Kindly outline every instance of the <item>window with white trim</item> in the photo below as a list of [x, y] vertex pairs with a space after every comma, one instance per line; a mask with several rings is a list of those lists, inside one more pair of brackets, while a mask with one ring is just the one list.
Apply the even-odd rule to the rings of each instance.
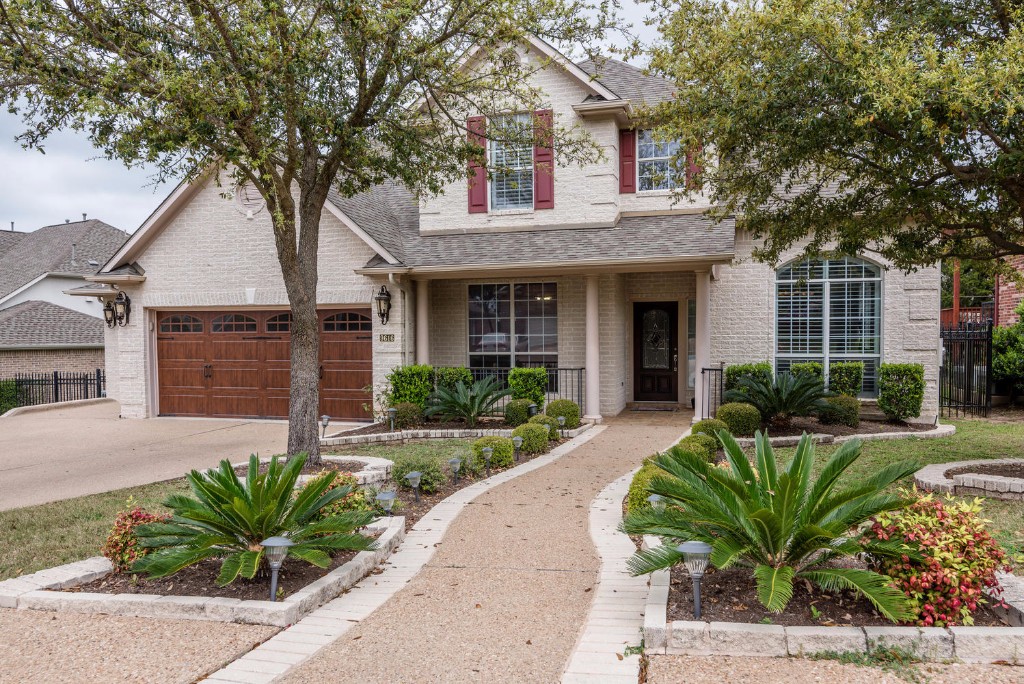
[[837, 259], [794, 262], [776, 271], [776, 372], [787, 372], [793, 363], [812, 361], [821, 362], [826, 374], [831, 363], [839, 361], [862, 361], [865, 367], [861, 396], [874, 396], [877, 392], [878, 367], [881, 360], [881, 268], [854, 256]]
[[534, 172], [533, 145], [530, 137], [526, 133], [532, 126], [532, 116], [524, 113], [491, 118], [488, 124], [489, 130], [493, 131], [495, 137], [504, 139], [489, 139], [489, 159], [493, 173], [490, 185], [490, 210], [532, 209], [534, 205]]
[[682, 184], [677, 182], [676, 173], [673, 168], [673, 159], [679, 151], [679, 141], [662, 141], [657, 139], [652, 130], [639, 130], [637, 137], [637, 151], [638, 191], [671, 190]]
[[556, 368], [558, 363], [557, 302], [557, 285], [553, 283], [520, 283], [516, 284], [484, 284], [468, 286], [469, 368], [476, 369], [522, 367], [539, 367]]

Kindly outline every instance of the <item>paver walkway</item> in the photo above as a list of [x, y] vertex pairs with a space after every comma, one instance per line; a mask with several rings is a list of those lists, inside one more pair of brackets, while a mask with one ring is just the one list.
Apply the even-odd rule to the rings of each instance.
[[589, 611], [600, 566], [588, 529], [591, 500], [610, 482], [636, 467], [645, 456], [668, 445], [689, 426], [689, 414], [639, 413], [614, 418], [604, 432], [551, 465], [523, 475], [479, 497], [455, 520], [431, 561], [398, 594], [344, 635], [284, 678], [289, 682], [355, 681], [368, 682], [453, 681], [509, 682], [558, 682]]

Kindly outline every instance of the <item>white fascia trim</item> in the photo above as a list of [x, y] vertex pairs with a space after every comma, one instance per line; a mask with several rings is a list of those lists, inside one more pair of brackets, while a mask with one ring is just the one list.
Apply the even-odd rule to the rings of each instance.
[[0, 298], [0, 305], [33, 286], [51, 274], [49, 272], [45, 272], [16, 289], [1, 297]]
[[360, 227], [339, 208], [329, 200], [324, 203], [330, 212], [355, 234], [359, 237], [379, 255], [383, 258], [390, 264], [398, 264], [400, 261], [396, 258]]
[[619, 96], [605, 87], [597, 80], [593, 78], [554, 47], [536, 36], [530, 35], [530, 42], [532, 46], [549, 57], [554, 62], [561, 66], [578, 80], [586, 87], [607, 100], [621, 100]]

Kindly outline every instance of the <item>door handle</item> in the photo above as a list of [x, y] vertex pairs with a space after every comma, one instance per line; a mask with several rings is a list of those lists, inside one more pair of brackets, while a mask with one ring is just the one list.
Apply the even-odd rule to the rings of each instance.
[[204, 365], [204, 378], [212, 378], [212, 371], [213, 369], [211, 364], [206, 364], [208, 365]]
[[323, 365], [319, 366], [318, 378], [322, 380], [324, 376], [324, 369]]
[[678, 354], [674, 354], [673, 357], [673, 372], [677, 372], [678, 370]]

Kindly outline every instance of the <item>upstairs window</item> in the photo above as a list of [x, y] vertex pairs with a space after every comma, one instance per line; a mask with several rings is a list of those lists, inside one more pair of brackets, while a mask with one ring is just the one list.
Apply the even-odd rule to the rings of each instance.
[[679, 141], [660, 141], [655, 138], [653, 131], [647, 130], [640, 130], [637, 137], [637, 162], [639, 185], [638, 190], [643, 191], [672, 190], [681, 186], [685, 182], [685, 178], [680, 178], [677, 183], [676, 173], [672, 167], [672, 160], [677, 154], [679, 150]]
[[532, 116], [526, 113], [492, 118], [489, 126], [495, 136], [502, 138], [520, 138], [520, 141], [490, 139], [489, 144], [489, 158], [493, 173], [490, 185], [490, 209], [495, 210], [522, 209], [532, 209], [534, 205], [534, 149], [527, 133], [532, 130]]

